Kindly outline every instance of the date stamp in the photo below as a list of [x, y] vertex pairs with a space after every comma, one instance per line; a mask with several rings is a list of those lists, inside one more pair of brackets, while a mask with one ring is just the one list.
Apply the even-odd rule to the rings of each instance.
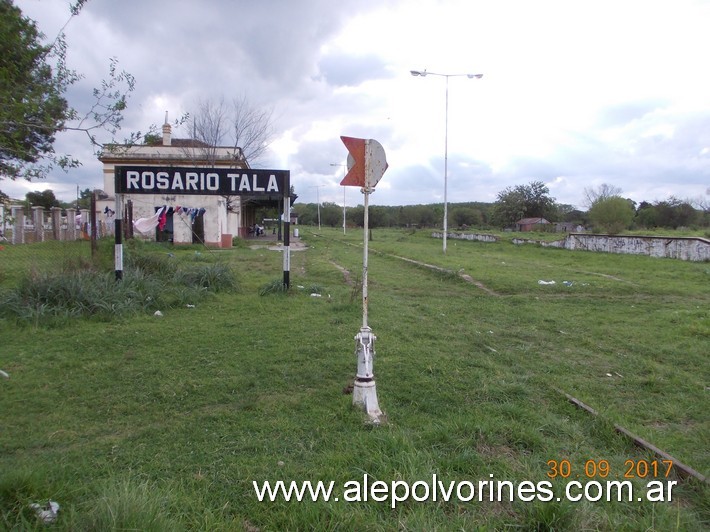
[[649, 460], [643, 459], [635, 460], [631, 459], [625, 460], [623, 467], [614, 470], [607, 459], [596, 460], [590, 459], [578, 464], [566, 459], [557, 460], [551, 459], [546, 462], [548, 467], [547, 476], [551, 479], [588, 478], [586, 479], [601, 478], [648, 479], [668, 478], [673, 468], [673, 460]]

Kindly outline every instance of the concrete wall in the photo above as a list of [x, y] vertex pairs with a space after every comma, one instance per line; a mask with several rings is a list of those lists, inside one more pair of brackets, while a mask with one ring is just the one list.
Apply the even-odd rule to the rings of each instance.
[[[530, 244], [574, 250], [629, 254], [635, 254], [678, 259], [692, 261], [710, 261], [710, 240], [702, 237], [670, 237], [619, 235], [614, 236], [608, 235], [577, 233], [570, 233], [563, 240], [546, 241], [518, 238], [511, 239], [514, 244]], [[489, 234], [448, 233], [447, 238], [452, 239], [492, 242], [499, 241], [496, 236]], [[443, 232], [434, 232], [431, 237], [438, 238], [443, 238]]]
[[523, 239], [513, 239], [514, 244], [532, 243], [548, 247], [555, 247], [573, 250], [581, 250], [612, 253], [635, 254], [678, 259], [692, 261], [710, 261], [710, 239], [698, 237], [666, 237], [622, 235], [580, 234], [574, 233], [568, 235], [562, 240], [547, 242]]
[[[491, 242], [495, 242], [499, 239], [495, 236], [490, 234], [478, 234], [456, 233], [447, 233], [447, 238], [450, 239], [469, 240], [476, 241]], [[432, 234], [432, 237], [437, 238], [443, 238], [443, 232], [436, 232]]]

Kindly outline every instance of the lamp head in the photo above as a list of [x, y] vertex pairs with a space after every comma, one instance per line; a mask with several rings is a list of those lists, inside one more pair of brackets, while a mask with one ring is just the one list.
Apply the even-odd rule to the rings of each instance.
[[428, 74], [427, 73], [426, 71], [421, 71], [411, 70], [410, 73], [414, 76], [419, 76], [424, 77]]
[[479, 79], [483, 77], [483, 74], [467, 74], [467, 77], [470, 79], [475, 78]]

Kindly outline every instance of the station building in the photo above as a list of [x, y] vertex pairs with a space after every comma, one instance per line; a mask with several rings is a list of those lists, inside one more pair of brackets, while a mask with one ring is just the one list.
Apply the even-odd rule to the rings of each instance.
[[[200, 243], [214, 247], [231, 247], [233, 237], [249, 237], [249, 228], [260, 222], [256, 218], [258, 207], [279, 207], [283, 198], [280, 192], [272, 194], [261, 192], [251, 196], [242, 192], [238, 195], [208, 195], [180, 194], [173, 191], [166, 193], [156, 189], [156, 193], [121, 193], [121, 211], [129, 215], [129, 222], [154, 218], [157, 212], [161, 212], [158, 225], [147, 234], [134, 231], [134, 237], [184, 244]], [[97, 203], [97, 212], [110, 214], [116, 211], [116, 184], [115, 171], [117, 166], [210, 168], [232, 170], [246, 170], [250, 167], [240, 147], [211, 146], [199, 140], [172, 138], [171, 127], [167, 122], [162, 127], [162, 139], [146, 144], [125, 146], [121, 145], [109, 146], [98, 158], [103, 164], [103, 194]]]

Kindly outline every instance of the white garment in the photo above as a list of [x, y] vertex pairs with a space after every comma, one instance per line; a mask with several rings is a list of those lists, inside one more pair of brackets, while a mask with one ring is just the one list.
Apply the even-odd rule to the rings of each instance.
[[141, 218], [137, 220], [134, 220], [133, 224], [135, 229], [144, 234], [147, 234], [153, 231], [158, 225], [160, 216], [164, 209], [164, 207], [160, 207], [154, 215], [148, 218]]

